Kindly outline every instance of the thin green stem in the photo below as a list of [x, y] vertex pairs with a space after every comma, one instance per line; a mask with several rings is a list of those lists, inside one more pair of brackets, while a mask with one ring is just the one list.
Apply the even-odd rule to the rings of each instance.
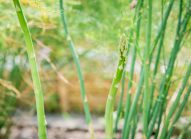
[[115, 123], [114, 132], [117, 132], [118, 128], [119, 121], [121, 117], [122, 110], [123, 106], [123, 99], [124, 95], [125, 83], [125, 72], [126, 74], [125, 70], [122, 75], [122, 86], [121, 84], [122, 88], [121, 86], [121, 92], [119, 102], [117, 109], [117, 115]]
[[136, 110], [135, 114], [135, 118], [134, 116], [133, 122], [131, 126], [132, 128], [131, 135], [131, 139], [134, 139], [135, 137], [138, 124], [138, 115]]
[[149, 88], [149, 70], [150, 72], [149, 67], [149, 53], [151, 42], [151, 37], [152, 21], [152, 0], [148, 0], [148, 16], [147, 33], [147, 39], [145, 48], [144, 53], [144, 59], [143, 63], [144, 69], [144, 88], [143, 109], [143, 117], [144, 133], [146, 136], [148, 128], [149, 120], [149, 110], [151, 103], [150, 97], [151, 97], [150, 91]]
[[136, 93], [132, 102], [132, 103], [129, 113], [128, 117], [125, 117], [124, 126], [126, 128], [123, 128], [122, 135], [122, 139], [128, 139], [131, 126], [130, 127], [132, 119], [134, 114], [136, 110], [136, 108], [139, 98], [141, 94], [142, 87], [144, 82], [144, 78], [143, 69], [140, 74], [140, 78], [139, 83], [137, 88]]
[[18, 18], [22, 31], [23, 31], [26, 44], [27, 52], [29, 60], [29, 61], [31, 68], [32, 76], [34, 87], [35, 96], [36, 102], [37, 115], [38, 123], [38, 133], [39, 139], [45, 139], [47, 138], [46, 133], [46, 124], [44, 108], [44, 104], [43, 93], [39, 76], [38, 69], [36, 61], [36, 57], [35, 53], [31, 36], [29, 28], [27, 24], [27, 22], [22, 10], [19, 0], [13, 0], [15, 8]]
[[83, 104], [85, 114], [85, 118], [87, 123], [89, 127], [89, 131], [90, 133], [91, 139], [94, 139], [94, 129], [93, 129], [91, 116], [89, 108], [88, 101], [85, 89], [84, 80], [82, 72], [81, 67], [78, 56], [76, 52], [74, 44], [71, 38], [69, 33], [66, 19], [65, 14], [64, 8], [63, 5], [63, 0], [60, 0], [60, 12], [62, 21], [64, 28], [65, 33], [68, 43], [69, 48], [71, 52], [77, 69], [78, 78], [80, 83], [80, 87], [81, 93]]
[[[130, 92], [132, 85], [133, 79], [132, 81], [134, 69], [134, 64], [132, 63], [135, 63], [135, 60], [133, 60], [135, 58], [135, 54], [136, 48], [134, 45], [133, 51], [134, 49], [133, 56], [131, 64], [130, 75], [130, 77], [128, 79], [128, 84], [127, 93], [125, 105], [125, 115], [124, 113], [125, 117], [128, 117], [129, 112], [131, 103], [131, 92]], [[131, 43], [134, 32], [133, 31], [133, 28], [131, 28], [130, 37], [129, 41], [130, 39], [131, 41], [128, 42], [128, 44], [129, 48], [130, 48], [132, 41]]]
[[[132, 59], [131, 63], [130, 76], [128, 84], [127, 94], [126, 101], [125, 118], [126, 117], [128, 117], [129, 112], [131, 104], [131, 99], [132, 91], [131, 90], [133, 81], [134, 71], [136, 56], [136, 48], [134, 45], [133, 50]], [[124, 130], [126, 128], [126, 124], [124, 124]]]
[[[136, 35], [135, 43], [133, 49], [133, 56], [131, 64], [130, 77], [129, 83], [128, 86], [126, 104], [126, 108], [125, 115], [124, 120], [125, 118], [124, 125], [122, 133], [122, 138], [126, 139], [127, 138], [129, 137], [130, 127], [131, 127], [129, 119], [129, 116], [131, 120], [131, 116], [136, 113], [135, 112], [136, 103], [132, 103], [131, 107], [130, 108], [130, 103], [129, 105], [131, 99], [130, 98], [131, 94], [129, 92], [132, 86], [133, 77], [134, 73], [134, 70], [136, 58], [136, 53], [139, 41], [140, 33], [141, 16], [141, 9], [143, 5], [143, 0], [141, 0], [140, 2], [139, 0], [138, 7], [137, 5], [134, 19], [135, 21], [137, 18]], [[138, 94], [137, 98], [139, 97], [139, 93], [142, 86], [142, 83], [140, 83], [138, 87], [139, 88], [138, 90]], [[141, 82], [143, 81], [140, 78]], [[133, 106], [133, 110], [131, 109]], [[135, 125], [134, 128], [135, 129], [136, 129]]]

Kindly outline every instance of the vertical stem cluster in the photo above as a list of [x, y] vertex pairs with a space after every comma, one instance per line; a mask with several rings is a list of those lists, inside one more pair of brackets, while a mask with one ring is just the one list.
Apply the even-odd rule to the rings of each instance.
[[35, 53], [31, 36], [30, 31], [28, 27], [26, 19], [24, 15], [21, 7], [20, 2], [19, 0], [13, 0], [13, 1], [18, 18], [22, 31], [23, 31], [26, 44], [27, 52], [31, 68], [32, 76], [34, 87], [35, 96], [36, 102], [37, 115], [38, 123], [38, 133], [39, 139], [46, 139], [46, 123], [45, 119], [44, 104], [43, 93], [39, 76]]
[[106, 104], [105, 115], [105, 121], [106, 139], [112, 139], [113, 137], [113, 117], [114, 105], [117, 91], [119, 87], [122, 76], [122, 74], [124, 70], [126, 59], [127, 50], [126, 43], [126, 39], [124, 35], [121, 38], [119, 49], [120, 55], [116, 72], [115, 73], [112, 83], [108, 96]]
[[[159, 40], [160, 40], [158, 48], [157, 53], [155, 64], [152, 78], [151, 93], [151, 99], [153, 98], [153, 94], [155, 89], [155, 81], [157, 73], [160, 60], [161, 50], [163, 46], [164, 42], [165, 34], [166, 29], [167, 21], [168, 18], [174, 2], [174, 0], [171, 0], [168, 7], [166, 13], [165, 11], [165, 15], [164, 18], [162, 13], [162, 23], [159, 33], [160, 31], [160, 35], [157, 35], [156, 39], [155, 40], [153, 48], [156, 47], [157, 44]], [[150, 61], [151, 63], [151, 60]]]
[[[171, 52], [170, 57], [166, 71], [160, 86], [159, 94], [157, 100], [153, 109], [153, 115], [151, 119], [150, 126], [148, 134], [148, 137], [150, 137], [152, 133], [154, 126], [158, 117], [159, 121], [160, 120], [164, 111], [164, 106], [166, 101], [165, 101], [169, 90], [171, 79], [173, 73], [174, 65], [177, 55], [181, 47], [181, 43], [183, 38], [185, 34], [186, 29], [190, 19], [190, 12], [188, 9], [184, 17], [181, 22], [178, 19], [178, 22], [176, 34], [175, 38], [174, 45]], [[179, 19], [182, 15], [183, 14], [179, 14]], [[180, 9], [179, 13], [182, 13], [181, 8]]]
[[[136, 92], [133, 99], [132, 103], [127, 103], [126, 108], [124, 120], [124, 125], [122, 133], [122, 139], [128, 139], [130, 134], [133, 139], [135, 136], [135, 132], [136, 128], [135, 124], [137, 124], [137, 118], [136, 109], [139, 98], [141, 94], [143, 83], [144, 85], [143, 102], [139, 103], [144, 106], [142, 110], [143, 114], [143, 123], [144, 137], [149, 139], [154, 130], [154, 126], [157, 125], [156, 131], [155, 138], [158, 138], [158, 134], [162, 120], [163, 114], [166, 109], [165, 108], [167, 101], [166, 97], [167, 97], [171, 83], [171, 78], [173, 74], [174, 65], [177, 55], [180, 50], [182, 41], [185, 35], [185, 33], [190, 17], [190, 10], [187, 11], [183, 19], [181, 18], [183, 9], [180, 2], [180, 6], [178, 22], [176, 34], [174, 41], [174, 45], [171, 51], [169, 62], [167, 66], [167, 69], [165, 73], [162, 77], [163, 78], [160, 84], [160, 88], [157, 99], [154, 98], [155, 87], [157, 82], [155, 80], [158, 73], [158, 68], [160, 65], [160, 57], [161, 51], [164, 45], [164, 41], [167, 22], [175, 0], [170, 0], [167, 8], [163, 16], [163, 10], [162, 13], [162, 20], [160, 25], [159, 30], [154, 40], [154, 42], [151, 49], [151, 38], [152, 16], [152, 0], [148, 0], [148, 11], [147, 9], [148, 14], [147, 29], [146, 44], [144, 52], [143, 64], [141, 74], [140, 72], [140, 77]], [[186, 96], [189, 96], [190, 87], [184, 98], [185, 98], [181, 105], [181, 110], [178, 111], [179, 115], [175, 114], [176, 118], [174, 119], [172, 124], [169, 124], [171, 118], [167, 119], [165, 127], [164, 126], [161, 137], [165, 138], [167, 134], [169, 138], [170, 137], [175, 124], [180, 115], [180, 114], [186, 103]], [[156, 58], [154, 68], [152, 75], [151, 89], [149, 83], [149, 76], [151, 73], [150, 66], [153, 59], [154, 52], [156, 48], [158, 48], [156, 52]], [[185, 75], [184, 82], [184, 86], [182, 85], [184, 89], [188, 78], [189, 73], [188, 75], [189, 69]], [[167, 131], [169, 125], [170, 125], [170, 130]], [[170, 111], [174, 111], [172, 106]], [[164, 3], [162, 1], [162, 9]], [[176, 100], [177, 104], [180, 101]], [[138, 41], [137, 37], [135, 41]], [[130, 102], [128, 98], [127, 102]], [[130, 75], [133, 72], [131, 71]], [[181, 87], [181, 91], [183, 91]], [[129, 91], [129, 86], [128, 89]]]
[[[159, 46], [158, 46], [156, 58], [155, 63], [152, 79], [151, 90], [150, 88], [151, 98], [149, 99], [153, 100], [154, 92], [155, 91], [156, 77], [158, 70], [158, 68], [160, 60], [161, 51], [163, 47], [164, 43], [165, 33], [166, 29], [167, 21], [168, 18], [174, 2], [174, 0], [172, 0], [170, 1], [167, 9], [164, 16], [163, 15], [163, 6], [164, 8], [163, 2], [164, 4], [163, 0], [162, 1], [161, 5], [162, 7], [162, 22], [161, 27], [163, 28], [160, 28], [160, 36], [158, 33], [156, 38], [155, 40], [153, 48], [155, 48], [157, 45], [159, 40]], [[158, 125], [155, 136], [156, 137], [158, 136], [159, 128], [160, 128], [161, 118], [158, 121]], [[149, 115], [151, 119], [152, 116], [152, 105], [154, 102], [152, 101], [151, 103]]]
[[77, 70], [78, 78], [80, 83], [80, 87], [81, 93], [83, 104], [85, 114], [85, 118], [87, 123], [89, 127], [89, 131], [90, 133], [91, 139], [94, 139], [94, 129], [93, 129], [91, 116], [89, 108], [88, 101], [85, 89], [84, 81], [82, 72], [81, 67], [78, 56], [76, 52], [75, 47], [69, 33], [66, 19], [65, 14], [64, 8], [63, 5], [63, 0], [60, 0], [60, 11], [62, 22], [62, 23], [64, 27], [65, 34], [68, 42], [69, 48], [72, 54]]

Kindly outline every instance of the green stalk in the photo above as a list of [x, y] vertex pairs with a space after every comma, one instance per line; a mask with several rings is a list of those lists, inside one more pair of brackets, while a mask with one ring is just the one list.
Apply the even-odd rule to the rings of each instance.
[[165, 120], [164, 125], [162, 130], [160, 139], [164, 139], [166, 135], [170, 122], [170, 120], [172, 117], [176, 109], [177, 107], [178, 109], [178, 104], [181, 98], [183, 92], [190, 77], [191, 73], [191, 62], [190, 65], [189, 64], [188, 69], [184, 77], [181, 88], [180, 89], [178, 92], [178, 94], [174, 102], [170, 108], [169, 112]]
[[179, 107], [179, 108], [175, 115], [169, 130], [167, 135], [167, 139], [170, 139], [171, 136], [175, 126], [174, 127], [175, 124], [178, 120], [181, 115], [182, 112], [185, 106], [188, 101], [189, 97], [191, 93], [191, 85], [189, 85], [189, 87], [186, 93], [180, 106]]
[[126, 74], [125, 70], [122, 75], [122, 86], [121, 84], [122, 88], [121, 86], [121, 92], [119, 102], [117, 109], [117, 115], [115, 123], [114, 132], [116, 133], [118, 129], [119, 120], [120, 120], [123, 107], [123, 99], [124, 95], [125, 83], [125, 72]]
[[[120, 119], [123, 107], [123, 99], [124, 95], [125, 83], [125, 79], [126, 75], [125, 77], [126, 72], [124, 69], [122, 76], [122, 82], [121, 80], [122, 84], [122, 88], [120, 96], [120, 98], [117, 110], [117, 115], [115, 123], [114, 132], [117, 132], [119, 120]], [[132, 42], [132, 37], [133, 33], [131, 29], [130, 36], [130, 37], [128, 45], [127, 52], [126, 56], [128, 57], [129, 52], [130, 48], [131, 47], [130, 42]], [[127, 64], [128, 63], [126, 63], [125, 68]]]
[[132, 126], [131, 139], [134, 139], [136, 134], [136, 130], [138, 125], [138, 115], [136, 110], [135, 114], [135, 118], [134, 116], [133, 122], [131, 128]]
[[[141, 15], [141, 9], [143, 5], [143, 0], [141, 0], [141, 2], [140, 0], [136, 9], [134, 20], [138, 19], [137, 20], [136, 35], [135, 47], [134, 45], [133, 52], [133, 56], [131, 64], [130, 76], [130, 80], [128, 86], [128, 91], [126, 103], [126, 108], [124, 120], [124, 125], [122, 133], [122, 138], [128, 138], [130, 129], [130, 122], [128, 118], [130, 117], [131, 119], [132, 114], [136, 113], [134, 112], [136, 105], [137, 104], [133, 103], [130, 109], [130, 103], [129, 105], [130, 101], [130, 96], [129, 92], [132, 85], [133, 77], [134, 73], [134, 69], [136, 57], [136, 50], [139, 44], [138, 45], [140, 35], [140, 31]], [[138, 94], [137, 98], [139, 97], [139, 93], [142, 86], [142, 82], [144, 81], [141, 80], [142, 78], [139, 80], [141, 81], [138, 87], [139, 88], [138, 90]], [[132, 113], [132, 107], [134, 108]], [[136, 129], [136, 126], [133, 127]], [[129, 97], [128, 95], [129, 93]]]
[[113, 114], [114, 106], [116, 95], [120, 82], [121, 78], [122, 78], [122, 74], [124, 70], [126, 59], [127, 48], [126, 45], [126, 40], [125, 36], [122, 36], [120, 43], [119, 49], [120, 53], [120, 55], [116, 72], [115, 73], [112, 83], [108, 96], [106, 104], [105, 114], [105, 118], [106, 126], [105, 124], [106, 135], [106, 139], [113, 139]]
[[125, 121], [124, 124], [125, 128], [123, 128], [122, 135], [122, 139], [127, 139], [129, 136], [131, 122], [136, 110], [136, 106], [140, 96], [142, 88], [144, 82], [144, 78], [143, 69], [140, 74], [140, 78], [138, 86], [136, 92], [134, 99], [133, 99], [131, 107], [129, 113], [128, 117], [125, 117]]
[[[154, 98], [155, 85], [156, 81], [156, 77], [158, 69], [160, 58], [161, 50], [163, 46], [164, 34], [165, 33], [162, 33], [161, 40], [160, 39], [160, 44], [158, 45], [160, 45], [157, 52], [157, 58], [156, 58], [154, 70], [152, 78], [151, 93], [151, 100], [155, 99]], [[149, 111], [150, 117], [151, 119], [152, 115], [152, 108], [154, 101], [152, 101], [151, 104]], [[158, 134], [158, 130], [157, 130], [155, 134], [156, 136]], [[156, 128], [158, 129], [160, 128]]]
[[75, 47], [69, 33], [66, 20], [65, 13], [63, 5], [63, 0], [60, 0], [60, 12], [62, 21], [64, 28], [65, 34], [67, 38], [68, 43], [70, 51], [71, 51], [73, 57], [77, 70], [78, 78], [79, 78], [81, 94], [82, 98], [83, 104], [85, 115], [86, 123], [87, 123], [89, 127], [89, 131], [90, 133], [91, 139], [94, 139], [94, 129], [93, 129], [91, 116], [88, 103], [87, 97], [85, 89], [84, 81], [82, 72], [81, 67], [78, 56], [76, 52]]
[[46, 133], [46, 124], [44, 108], [44, 104], [43, 93], [39, 76], [35, 53], [31, 36], [29, 28], [27, 24], [27, 22], [22, 10], [19, 0], [13, 0], [13, 1], [18, 18], [22, 31], [23, 31], [26, 44], [27, 52], [29, 60], [29, 61], [31, 68], [32, 77], [34, 86], [34, 90], [36, 102], [37, 115], [38, 123], [38, 133], [39, 139], [45, 139], [47, 138]]
[[149, 67], [149, 53], [151, 42], [151, 37], [152, 21], [152, 0], [148, 0], [148, 7], [149, 5], [148, 12], [148, 16], [147, 33], [147, 39], [145, 48], [144, 53], [144, 59], [143, 63], [144, 69], [144, 88], [143, 109], [143, 120], [144, 132], [145, 136], [147, 134], [149, 119], [149, 110], [151, 102], [150, 98], [151, 96], [149, 88], [149, 70], [150, 72]]
[[[130, 76], [128, 82], [127, 94], [126, 99], [125, 115], [125, 117], [128, 117], [130, 109], [131, 101], [132, 92], [131, 91], [133, 81], [134, 71], [135, 64], [136, 58], [136, 50], [137, 52], [136, 48], [137, 49], [135, 45], [133, 48], [132, 60], [131, 63]], [[126, 124], [124, 124], [124, 130], [126, 128]]]
[[[130, 77], [128, 79], [128, 85], [127, 92], [125, 108], [125, 112], [124, 116], [127, 117], [128, 117], [129, 112], [131, 103], [131, 94], [132, 96], [131, 91], [132, 83], [133, 81], [134, 69], [136, 54], [136, 46], [133, 47], [133, 52], [132, 57], [133, 57], [131, 62]], [[133, 28], [131, 28], [130, 35], [130, 39], [129, 39], [130, 41], [128, 43], [129, 48], [130, 48], [133, 38], [133, 33], [134, 35]], [[136, 19], [135, 16], [136, 17], [135, 15], [133, 21], [134, 20]], [[126, 126], [125, 123], [124, 126]]]
[[[134, 69], [135, 60], [136, 52], [136, 48], [134, 45], [133, 49], [134, 53], [133, 51], [133, 56], [131, 64], [130, 75], [130, 77], [128, 79], [128, 86], [126, 99], [125, 110], [125, 117], [128, 116], [129, 108], [130, 110], [131, 100], [131, 92], [130, 92], [132, 85], [133, 79], [132, 81]], [[129, 48], [130, 48], [133, 38], [133, 33], [134, 35], [133, 28], [131, 28], [130, 35], [130, 40], [129, 38], [130, 41], [128, 43]], [[134, 19], [135, 21], [135, 18]]]

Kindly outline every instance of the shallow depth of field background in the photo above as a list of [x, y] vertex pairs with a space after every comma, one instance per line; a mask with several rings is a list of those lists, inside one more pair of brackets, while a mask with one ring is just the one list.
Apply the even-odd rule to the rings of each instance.
[[[66, 0], [65, 6], [69, 30], [76, 47], [82, 67], [85, 80], [85, 84], [91, 112], [98, 117], [104, 113], [106, 99], [116, 67], [118, 56], [118, 44], [120, 36], [124, 31], [128, 35], [130, 27], [134, 26], [132, 19], [134, 11], [130, 9], [127, 0]], [[21, 0], [22, 6], [25, 12], [31, 32], [34, 44], [38, 62], [41, 81], [43, 86], [45, 103], [45, 110], [47, 115], [58, 115], [71, 116], [70, 114], [77, 116], [83, 114], [82, 104], [81, 100], [79, 84], [74, 63], [66, 42], [62, 25], [60, 19], [59, 2], [51, 0], [30, 0]], [[27, 115], [35, 116], [35, 102], [29, 64], [26, 53], [26, 49], [23, 35], [18, 22], [12, 1], [6, 0], [0, 0], [0, 91], [0, 125], [4, 126], [9, 123], [12, 117]], [[169, 51], [172, 46], [177, 19], [178, 3], [175, 3], [168, 22], [164, 47], [162, 51], [162, 61], [157, 79], [159, 81], [161, 80], [160, 75], [164, 73], [165, 65], [168, 61]], [[174, 73], [172, 86], [176, 88], [186, 69], [187, 64], [191, 58], [191, 35], [187, 37], [189, 41], [185, 41], [176, 61], [176, 67]], [[160, 1], [154, 1], [153, 16], [152, 38], [153, 40], [159, 27], [161, 16]], [[143, 19], [140, 40], [144, 45], [145, 41], [147, 16], [143, 13]], [[141, 66], [141, 60], [139, 55], [136, 63], [134, 80], [138, 79]], [[186, 107], [182, 117], [187, 117], [191, 116], [191, 98]], [[139, 51], [143, 51], [143, 47], [140, 42], [140, 47]], [[176, 91], [171, 87], [172, 93]], [[170, 93], [168, 99], [174, 94]], [[133, 86], [136, 88], [136, 81]], [[128, 64], [126, 70], [129, 71]], [[180, 127], [184, 125], [184, 120]], [[129, 61], [132, 59], [129, 56]]]

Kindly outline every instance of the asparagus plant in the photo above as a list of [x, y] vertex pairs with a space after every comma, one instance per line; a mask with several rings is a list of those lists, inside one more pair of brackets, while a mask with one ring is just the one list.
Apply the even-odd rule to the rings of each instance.
[[[191, 0], [188, 0], [187, 8], [186, 12], [183, 12], [183, 0], [180, 0], [178, 22], [173, 47], [171, 51], [170, 56], [165, 73], [162, 77], [162, 81], [158, 83], [160, 84], [157, 98], [154, 97], [154, 93], [156, 92], [157, 88], [156, 76], [158, 75], [158, 69], [160, 65], [160, 59], [161, 51], [164, 46], [164, 41], [168, 18], [172, 10], [173, 6], [175, 0], [170, 0], [166, 10], [163, 15], [164, 2], [162, 1], [162, 18], [159, 30], [153, 42], [151, 37], [152, 23], [152, 0], [147, 0], [148, 9], [145, 7], [148, 16], [146, 41], [143, 54], [143, 63], [141, 69], [139, 81], [134, 95], [130, 94], [132, 86], [137, 51], [139, 47], [139, 41], [141, 22], [141, 16], [144, 11], [144, 7], [142, 11], [141, 9], [143, 5], [143, 0], [138, 1], [134, 1], [135, 10], [134, 23], [136, 23], [136, 27], [135, 32], [132, 28], [130, 35], [130, 42], [126, 46], [126, 36], [122, 35], [119, 47], [119, 59], [116, 72], [111, 85], [106, 104], [105, 115], [105, 121], [106, 139], [114, 139], [114, 133], [112, 133], [117, 130], [119, 120], [122, 110], [125, 85], [126, 72], [125, 71], [126, 61], [130, 47], [133, 49], [130, 74], [130, 78], [128, 78], [127, 97], [126, 101], [124, 123], [122, 133], [122, 139], [135, 138], [137, 126], [139, 118], [139, 109], [142, 110], [143, 118], [143, 130], [144, 128], [143, 137], [149, 139], [154, 131], [155, 131], [155, 139], [159, 138], [162, 139], [171, 137], [174, 127], [182, 112], [187, 102], [191, 91], [191, 87], [188, 83], [191, 72], [191, 63], [188, 67], [188, 69], [183, 79], [181, 87], [179, 90], [175, 100], [168, 111], [166, 109], [168, 92], [171, 86], [175, 62], [178, 54], [182, 46], [182, 42], [185, 37], [187, 27], [189, 23], [191, 14]], [[37, 68], [36, 59], [30, 32], [20, 4], [18, 0], [13, 0], [19, 21], [24, 34], [27, 47], [27, 51], [31, 68], [35, 92], [39, 130], [39, 139], [46, 139], [46, 129], [43, 102], [43, 94]], [[77, 53], [76, 52], [75, 47], [68, 30], [63, 4], [63, 0], [60, 0], [60, 12], [66, 38], [76, 66], [78, 76], [80, 83], [80, 87], [86, 121], [89, 126], [90, 135], [92, 139], [94, 138], [94, 132], [93, 130], [91, 116], [88, 104], [87, 99], [82, 71]], [[113, 114], [116, 96], [121, 81], [122, 77], [122, 90], [119, 103], [115, 125], [115, 130], [113, 131]], [[152, 71], [151, 66], [155, 52], [156, 50], [156, 57], [154, 69]], [[182, 101], [183, 92], [188, 87], [187, 91], [185, 94]], [[135, 39], [132, 38], [134, 33], [136, 34]], [[167, 115], [168, 116], [163, 115], [166, 110]], [[143, 92], [143, 96], [141, 99], [141, 92]], [[138, 104], [140, 101], [140, 108], [138, 108]], [[132, 40], [136, 42], [131, 43]], [[179, 103], [181, 107], [178, 107]], [[155, 130], [155, 125], [157, 126]]]
[[83, 103], [84, 110], [85, 114], [85, 118], [87, 123], [89, 127], [89, 131], [90, 133], [91, 139], [94, 139], [94, 129], [93, 129], [91, 116], [89, 108], [88, 101], [85, 89], [84, 81], [81, 67], [78, 56], [77, 52], [76, 52], [74, 44], [69, 33], [67, 23], [64, 9], [63, 5], [64, 1], [62, 0], [60, 0], [60, 10], [61, 18], [64, 29], [65, 35], [67, 39], [69, 48], [72, 54], [77, 70], [78, 78], [79, 78], [81, 94]]
[[126, 39], [125, 35], [122, 35], [119, 46], [119, 59], [116, 71], [114, 75], [114, 77], [111, 86], [108, 96], [106, 104], [105, 113], [105, 122], [106, 138], [108, 139], [112, 139], [113, 137], [113, 115], [115, 100], [117, 91], [119, 87], [120, 81], [121, 80], [125, 65], [126, 60], [127, 48], [126, 43]]
[[44, 106], [43, 91], [41, 86], [41, 82], [39, 77], [38, 68], [36, 60], [35, 50], [34, 49], [32, 40], [29, 28], [27, 24], [27, 21], [23, 13], [22, 6], [21, 8], [20, 1], [18, 0], [13, 0], [13, 1], [17, 15], [20, 25], [24, 35], [24, 40], [25, 38], [27, 52], [31, 69], [32, 76], [34, 88], [35, 97], [36, 101], [37, 116], [38, 122], [38, 133], [39, 139], [46, 139], [46, 122], [45, 117]]

